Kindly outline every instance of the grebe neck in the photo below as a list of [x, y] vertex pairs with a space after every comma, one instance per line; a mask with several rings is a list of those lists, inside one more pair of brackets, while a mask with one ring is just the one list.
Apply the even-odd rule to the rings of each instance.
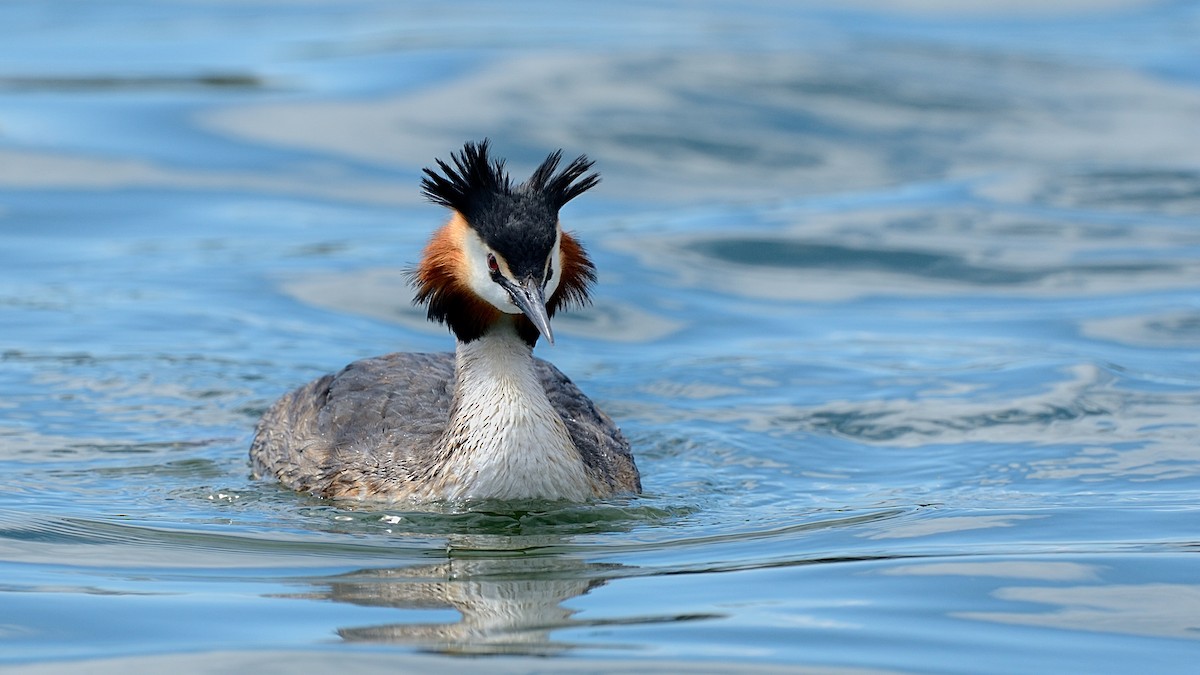
[[576, 448], [560, 415], [554, 410], [535, 371], [531, 346], [519, 335], [513, 323], [506, 315], [479, 338], [457, 344], [455, 392], [442, 444], [446, 457], [447, 498], [554, 499], [584, 501], [594, 493], [580, 454]]

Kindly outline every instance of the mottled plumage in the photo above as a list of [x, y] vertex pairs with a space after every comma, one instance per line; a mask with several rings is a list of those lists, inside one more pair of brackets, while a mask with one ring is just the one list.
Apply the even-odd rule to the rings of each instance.
[[562, 153], [551, 154], [524, 184], [513, 185], [500, 160], [490, 160], [486, 141], [467, 145], [448, 162], [437, 161], [442, 174], [426, 169], [425, 196], [454, 210], [449, 223], [434, 234], [413, 277], [417, 302], [427, 305], [430, 320], [447, 324], [459, 342], [455, 354], [398, 353], [354, 362], [335, 375], [324, 376], [280, 398], [260, 420], [250, 452], [255, 474], [275, 477], [291, 488], [331, 498], [428, 501], [478, 498], [579, 500], [640, 491], [640, 479], [627, 441], [612, 421], [554, 366], [531, 355], [540, 334], [552, 340], [548, 320], [560, 307], [586, 303], [594, 269], [582, 247], [558, 223], [558, 208], [599, 182], [597, 174], [584, 175], [592, 164], [582, 156], [555, 174]]

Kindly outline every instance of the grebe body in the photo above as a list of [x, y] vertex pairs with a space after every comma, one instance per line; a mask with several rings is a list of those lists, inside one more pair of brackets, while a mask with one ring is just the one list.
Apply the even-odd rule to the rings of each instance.
[[426, 168], [422, 187], [427, 198], [453, 210], [448, 223], [434, 234], [411, 278], [430, 320], [446, 324], [458, 340], [454, 354], [399, 353], [358, 361], [284, 395], [259, 420], [249, 454], [256, 476], [273, 476], [289, 487], [328, 498], [426, 502], [471, 499], [541, 499], [579, 501], [641, 491], [640, 477], [627, 441], [613, 421], [554, 366], [531, 355], [539, 336], [553, 343], [550, 319], [560, 308], [587, 303], [595, 269], [583, 248], [558, 222], [560, 206], [598, 183], [598, 174], [586, 174], [593, 164], [582, 155], [556, 174], [562, 152], [552, 153], [524, 183], [512, 184], [501, 161], [489, 159], [487, 140], [452, 155], [453, 166], [438, 160], [440, 172]]

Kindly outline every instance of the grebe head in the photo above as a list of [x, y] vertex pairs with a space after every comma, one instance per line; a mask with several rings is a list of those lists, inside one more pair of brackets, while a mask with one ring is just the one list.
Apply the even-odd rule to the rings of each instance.
[[597, 173], [586, 174], [593, 163], [581, 155], [556, 174], [562, 150], [550, 154], [525, 182], [514, 185], [504, 168], [504, 160], [488, 158], [489, 144], [486, 139], [478, 144], [467, 142], [461, 152], [451, 154], [452, 164], [436, 159], [440, 172], [424, 168], [423, 193], [428, 199], [453, 210], [450, 222], [434, 234], [412, 278], [417, 290], [415, 301], [427, 305], [429, 320], [446, 323], [462, 343], [478, 339], [506, 315], [513, 316], [518, 332], [532, 346], [541, 334], [553, 345], [553, 335], [549, 320], [560, 307], [588, 302], [588, 286], [595, 280], [594, 267], [580, 244], [560, 227], [558, 212], [563, 205], [600, 182]]

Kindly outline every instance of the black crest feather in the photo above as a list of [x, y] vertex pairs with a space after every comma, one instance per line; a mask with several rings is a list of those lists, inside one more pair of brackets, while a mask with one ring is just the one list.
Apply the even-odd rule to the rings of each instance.
[[451, 153], [451, 162], [435, 159], [440, 172], [427, 168], [423, 168], [422, 192], [430, 201], [456, 210], [468, 216], [498, 197], [511, 196], [517, 189], [531, 196], [540, 195], [549, 209], [555, 213], [566, 203], [598, 184], [601, 179], [597, 173], [585, 175], [594, 163], [584, 155], [580, 155], [557, 174], [554, 173], [562, 159], [562, 151], [558, 150], [548, 156], [525, 183], [516, 189], [505, 169], [505, 160], [489, 158], [490, 143], [487, 138], [478, 143], [467, 142], [461, 151]]
[[440, 159], [435, 160], [443, 174], [428, 168], [422, 169], [426, 176], [422, 182], [422, 192], [430, 201], [456, 210], [465, 214], [471, 212], [473, 204], [482, 196], [512, 192], [511, 180], [504, 169], [504, 160], [491, 160], [488, 155], [489, 141], [485, 139], [478, 144], [467, 142], [461, 152], [450, 154], [454, 166]]
[[558, 150], [547, 157], [531, 176], [525, 185], [531, 190], [541, 192], [553, 209], [557, 210], [568, 202], [596, 185], [600, 180], [598, 173], [583, 176], [595, 164], [584, 155], [579, 156], [558, 174], [554, 176], [554, 172], [562, 158], [562, 151]]

